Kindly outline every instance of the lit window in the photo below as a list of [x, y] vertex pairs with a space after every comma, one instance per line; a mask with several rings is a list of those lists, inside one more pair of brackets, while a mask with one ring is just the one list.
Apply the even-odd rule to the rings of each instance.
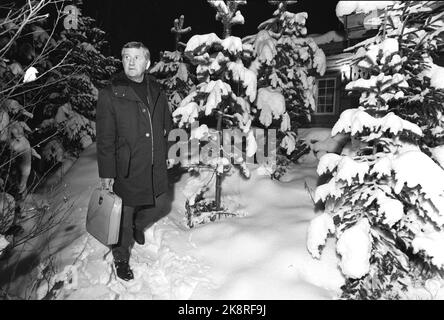
[[335, 96], [336, 82], [336, 78], [325, 78], [316, 80], [316, 88], [317, 86], [316, 95], [316, 114], [334, 114], [335, 110]]

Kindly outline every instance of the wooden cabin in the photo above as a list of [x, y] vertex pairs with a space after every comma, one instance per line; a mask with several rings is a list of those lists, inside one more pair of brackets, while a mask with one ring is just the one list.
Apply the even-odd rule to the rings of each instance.
[[356, 13], [343, 17], [345, 35], [342, 41], [323, 43], [318, 43], [318, 45], [325, 53], [327, 60], [327, 68], [326, 73], [322, 76], [318, 76], [316, 80], [316, 109], [312, 117], [311, 127], [333, 127], [342, 112], [346, 109], [359, 106], [359, 94], [349, 92], [344, 90], [347, 83], [360, 77], [366, 78], [368, 75], [362, 70], [350, 64], [353, 53], [349, 52], [344, 52], [345, 49], [352, 46], [357, 43], [376, 34], [379, 26], [371, 24], [371, 20], [379, 14], [379, 10], [375, 10], [367, 13]]
[[[317, 106], [312, 118], [311, 127], [325, 127], [329, 128], [333, 127], [340, 115], [346, 109], [359, 107], [359, 93], [345, 91], [346, 84], [361, 77], [366, 79], [370, 76], [355, 66], [352, 66], [350, 59], [353, 53], [344, 53], [344, 50], [360, 42], [377, 34], [379, 28], [379, 24], [375, 19], [383, 13], [383, 9], [376, 9], [369, 12], [357, 12], [341, 17], [344, 25], [344, 29], [345, 33], [343, 41], [339, 41], [326, 43], [318, 43], [318, 46], [325, 52], [327, 59], [327, 70], [324, 76], [317, 77], [316, 84], [317, 84], [316, 93]], [[444, 54], [440, 53], [434, 63], [440, 66], [444, 66]], [[436, 6], [443, 5], [437, 2]]]

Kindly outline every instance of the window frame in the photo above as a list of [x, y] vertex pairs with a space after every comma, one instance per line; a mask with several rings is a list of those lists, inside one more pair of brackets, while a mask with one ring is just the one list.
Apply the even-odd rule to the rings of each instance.
[[[316, 91], [315, 93], [316, 109], [314, 113], [316, 115], [334, 115], [336, 114], [337, 104], [337, 84], [338, 80], [336, 76], [333, 75], [325, 77], [319, 78], [316, 79]], [[318, 111], [319, 99], [319, 82], [322, 81], [330, 81], [328, 80], [332, 80], [334, 81], [333, 94], [333, 106], [332, 104], [333, 110], [330, 112], [320, 112]], [[324, 90], [325, 90], [330, 87], [325, 87]]]

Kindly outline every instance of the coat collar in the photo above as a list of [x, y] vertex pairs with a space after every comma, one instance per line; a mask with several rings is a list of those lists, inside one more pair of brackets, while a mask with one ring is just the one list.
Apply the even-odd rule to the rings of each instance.
[[[138, 96], [130, 86], [129, 88], [128, 81], [129, 81], [124, 72], [121, 72], [112, 77], [111, 81], [113, 94], [117, 97], [122, 98], [129, 100], [136, 101], [144, 103]], [[144, 76], [146, 80], [147, 84], [148, 99], [150, 104], [155, 107], [160, 94], [160, 87], [156, 80], [153, 76], [146, 72]]]

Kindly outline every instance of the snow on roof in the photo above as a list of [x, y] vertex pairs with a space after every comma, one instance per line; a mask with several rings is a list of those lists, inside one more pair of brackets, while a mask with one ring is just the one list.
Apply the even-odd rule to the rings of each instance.
[[342, 17], [354, 13], [367, 13], [374, 10], [379, 9], [383, 9], [387, 7], [396, 3], [398, 1], [339, 1], [336, 7], [336, 14], [339, 20], [343, 21]]
[[329, 70], [336, 69], [340, 69], [342, 66], [347, 65], [351, 65], [354, 54], [352, 53], [341, 53], [334, 55], [330, 55], [326, 57], [326, 61], [327, 69]]

